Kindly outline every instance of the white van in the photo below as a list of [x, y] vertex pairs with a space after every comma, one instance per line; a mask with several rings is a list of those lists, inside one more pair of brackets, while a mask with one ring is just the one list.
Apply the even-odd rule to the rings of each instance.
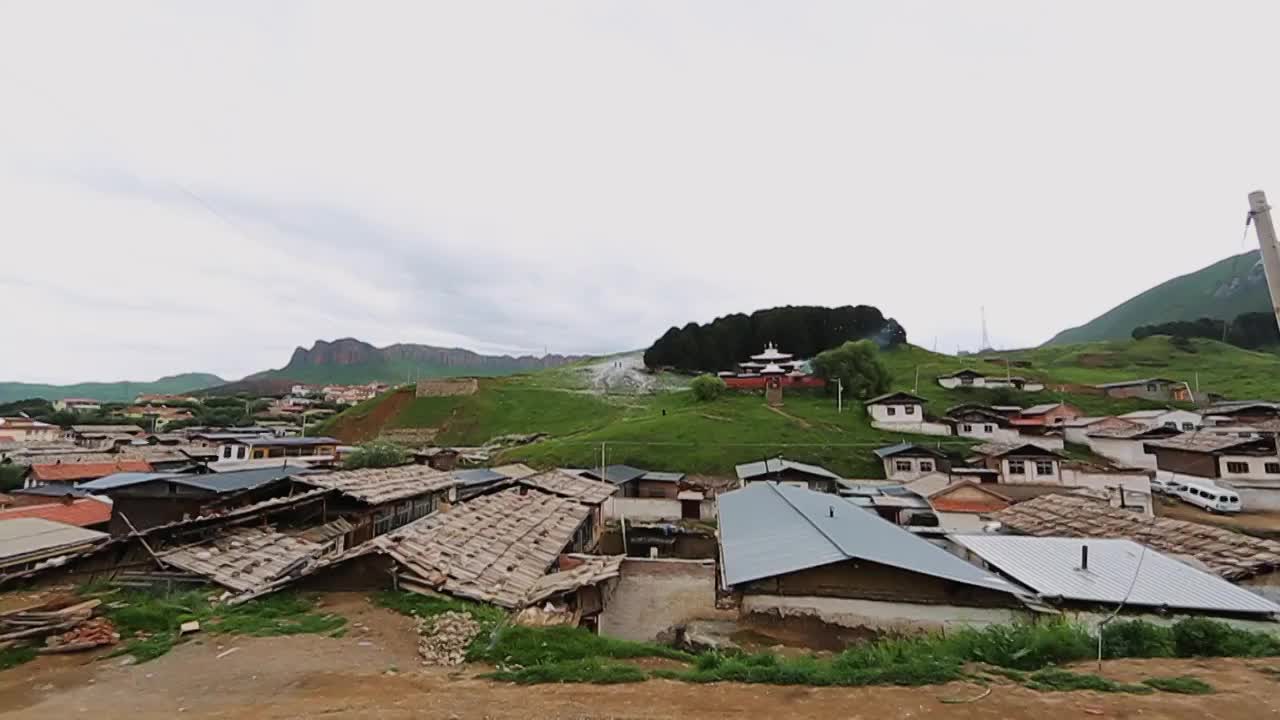
[[1177, 497], [1181, 497], [1181, 492], [1185, 489], [1186, 485], [1170, 477], [1167, 478], [1157, 477], [1150, 481], [1151, 488], [1154, 492], [1166, 495]]
[[1239, 513], [1242, 509], [1242, 505], [1238, 494], [1234, 491], [1221, 488], [1211, 484], [1202, 484], [1188, 483], [1176, 494], [1184, 501], [1211, 512], [1228, 513]]

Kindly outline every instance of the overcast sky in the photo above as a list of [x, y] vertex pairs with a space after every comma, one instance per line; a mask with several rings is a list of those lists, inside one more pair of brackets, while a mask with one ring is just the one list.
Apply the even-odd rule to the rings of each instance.
[[14, 0], [0, 5], [0, 379], [57, 382], [152, 378], [185, 370], [233, 377], [284, 364], [295, 346], [348, 335], [382, 345], [412, 341], [508, 352], [601, 352], [644, 347], [670, 326], [783, 304], [873, 304], [901, 322], [915, 343], [949, 352], [978, 345], [982, 305], [997, 347], [1036, 344], [1163, 280], [1240, 251], [1247, 192], [1261, 186], [1280, 198], [1280, 115], [1276, 96], [1280, 3], [1151, 1], [621, 2], [73, 2]]

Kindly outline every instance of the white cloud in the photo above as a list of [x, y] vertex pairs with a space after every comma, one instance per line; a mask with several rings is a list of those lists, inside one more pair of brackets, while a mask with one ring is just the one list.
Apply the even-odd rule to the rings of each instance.
[[1259, 84], [1275, 69], [1267, 37], [1280, 9], [1267, 2], [1042, 3], [1041, 2], [677, 3], [23, 3], [0, 9], [0, 244], [0, 292], [25, 298], [22, 311], [6, 314], [7, 334], [22, 350], [0, 353], [0, 378], [63, 381], [209, 370], [233, 376], [284, 363], [292, 347], [319, 337], [456, 344], [487, 350], [605, 351], [645, 345], [670, 325], [786, 303], [872, 303], [902, 322], [916, 342], [949, 350], [976, 345], [981, 305], [1000, 344], [1027, 345], [1086, 320], [1150, 285], [1237, 251], [1246, 191], [1275, 181], [1279, 153], [1266, 139], [1276, 102]]

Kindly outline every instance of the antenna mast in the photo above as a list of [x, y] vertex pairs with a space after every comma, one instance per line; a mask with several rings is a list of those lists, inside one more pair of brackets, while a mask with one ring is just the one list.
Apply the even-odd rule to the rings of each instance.
[[985, 306], [981, 306], [981, 330], [982, 334], [980, 351], [983, 351], [993, 349], [990, 342], [985, 314]]
[[1251, 220], [1255, 225], [1272, 307], [1278, 323], [1280, 325], [1280, 250], [1277, 246], [1276, 235], [1265, 193], [1260, 190], [1249, 193], [1250, 209], [1247, 222]]

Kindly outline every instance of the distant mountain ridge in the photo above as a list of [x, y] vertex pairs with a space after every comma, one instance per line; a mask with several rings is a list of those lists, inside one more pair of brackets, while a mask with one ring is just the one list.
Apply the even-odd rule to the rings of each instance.
[[317, 340], [311, 348], [296, 347], [288, 364], [282, 368], [254, 374], [245, 378], [244, 382], [278, 379], [288, 379], [305, 383], [334, 383], [401, 382], [422, 378], [460, 376], [498, 376], [557, 367], [584, 359], [585, 356], [548, 355], [541, 357], [529, 356], [485, 355], [464, 349], [412, 344], [395, 344], [382, 348], [354, 338], [342, 338], [333, 341]]
[[122, 381], [118, 382], [88, 382], [65, 385], [59, 385], [13, 382], [0, 382], [0, 402], [11, 402], [24, 399], [41, 398], [52, 401], [68, 398], [85, 398], [106, 402], [131, 402], [140, 394], [176, 394], [196, 391], [225, 384], [225, 380], [216, 375], [205, 373], [185, 373], [166, 377], [149, 382]]
[[1205, 317], [1222, 320], [1232, 320], [1244, 312], [1271, 312], [1271, 304], [1258, 250], [1253, 251], [1230, 257], [1191, 273], [1176, 277], [1137, 295], [1085, 324], [1059, 332], [1046, 345], [1066, 344], [1106, 340], [1129, 339], [1134, 329], [1140, 326], [1183, 320], [1192, 321]]

